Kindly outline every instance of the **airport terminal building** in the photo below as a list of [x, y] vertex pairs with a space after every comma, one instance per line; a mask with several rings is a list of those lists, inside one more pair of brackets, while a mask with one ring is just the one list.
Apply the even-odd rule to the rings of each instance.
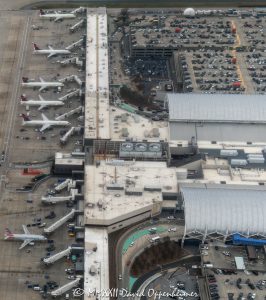
[[183, 200], [185, 216], [185, 226], [184, 239], [196, 239], [203, 240], [215, 239], [225, 241], [233, 235], [237, 233], [246, 237], [261, 237], [265, 238], [266, 232], [266, 205], [265, 201], [266, 191], [264, 187], [253, 186], [225, 185], [224, 186], [212, 184], [206, 184], [195, 186], [187, 186], [181, 187], [181, 193]]
[[266, 120], [266, 106], [265, 97], [262, 95], [213, 94], [167, 94], [169, 109], [169, 129], [171, 141], [180, 140], [191, 140], [193, 136], [197, 141], [212, 141], [213, 144], [219, 141], [239, 141], [248, 143], [261, 142], [265, 142]]

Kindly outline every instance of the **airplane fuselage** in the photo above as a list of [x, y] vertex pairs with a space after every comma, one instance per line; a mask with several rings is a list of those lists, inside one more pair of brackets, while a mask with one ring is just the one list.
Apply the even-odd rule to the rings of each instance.
[[61, 49], [55, 50], [57, 49], [53, 50], [46, 49], [42, 49], [40, 50], [34, 50], [33, 53], [36, 54], [54, 54], [52, 55], [61, 54], [69, 54], [72, 53], [68, 50], [63, 49], [59, 50]]
[[5, 237], [5, 240], [20, 240], [22, 241], [26, 240], [39, 241], [46, 241], [47, 239], [47, 238], [41, 235], [27, 234], [12, 234], [12, 236], [9, 236]]
[[24, 87], [48, 87], [46, 88], [53, 87], [63, 87], [64, 85], [63, 83], [59, 82], [43, 82], [39, 81], [41, 82], [23, 82], [20, 84]]
[[54, 126], [68, 126], [71, 124], [67, 121], [51, 120], [31, 120], [29, 121], [23, 121], [23, 125], [28, 126], [41, 126], [45, 125]]
[[65, 19], [71, 19], [76, 18], [76, 15], [71, 13], [63, 14], [53, 13], [49, 14], [50, 13], [46, 14], [40, 15], [40, 18], [53, 18], [58, 19], [56, 18]]
[[60, 101], [50, 100], [52, 101], [47, 100], [43, 101], [37, 100], [28, 100], [26, 101], [20, 101], [21, 105], [28, 106], [41, 106], [45, 107], [50, 106], [61, 106], [65, 104], [61, 101]]

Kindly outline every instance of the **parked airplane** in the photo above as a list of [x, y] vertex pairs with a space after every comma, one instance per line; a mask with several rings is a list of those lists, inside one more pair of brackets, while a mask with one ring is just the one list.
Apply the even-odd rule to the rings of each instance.
[[40, 110], [48, 106], [60, 106], [64, 105], [64, 103], [63, 101], [55, 100], [44, 100], [39, 94], [39, 100], [27, 100], [26, 96], [25, 95], [21, 95], [21, 99], [20, 103], [25, 106], [39, 106], [38, 110]]
[[67, 55], [72, 53], [68, 50], [62, 49], [54, 49], [50, 46], [47, 47], [50, 49], [40, 49], [36, 43], [32, 43], [33, 45], [34, 50], [33, 51], [34, 54], [48, 54], [47, 58], [49, 58], [56, 55]]
[[23, 121], [22, 125], [25, 126], [42, 126], [40, 130], [40, 132], [41, 132], [47, 129], [52, 126], [69, 126], [71, 125], [70, 122], [66, 121], [58, 120], [49, 120], [43, 113], [42, 115], [42, 119], [44, 120], [30, 120], [30, 118], [24, 114], [21, 114], [22, 119], [23, 117]]
[[46, 18], [50, 19], [53, 18], [55, 22], [59, 21], [60, 20], [67, 19], [71, 19], [76, 18], [76, 14], [71, 12], [72, 13], [59, 13], [55, 11], [54, 13], [45, 13], [41, 8], [40, 11], [40, 18]]
[[23, 242], [19, 249], [21, 249], [25, 247], [27, 245], [33, 242], [38, 241], [45, 241], [48, 239], [42, 235], [31, 234], [25, 225], [22, 225], [22, 226], [24, 233], [25, 234], [15, 234], [11, 232], [7, 227], [5, 230], [4, 239], [7, 240], [19, 240], [23, 241]]
[[64, 85], [63, 83], [58, 81], [59, 82], [48, 82], [44, 81], [40, 76], [40, 81], [28, 81], [28, 78], [26, 77], [22, 77], [22, 81], [21, 85], [24, 87], [32, 87], [32, 88], [36, 87], [40, 87], [39, 91], [41, 91], [47, 88], [52, 87], [63, 87]]

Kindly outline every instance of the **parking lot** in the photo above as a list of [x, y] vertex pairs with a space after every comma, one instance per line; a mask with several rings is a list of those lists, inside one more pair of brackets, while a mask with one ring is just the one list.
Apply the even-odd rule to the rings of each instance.
[[[240, 246], [224, 245], [217, 243], [212, 243], [214, 244], [202, 245], [201, 249], [202, 261], [208, 289], [209, 293], [211, 299], [227, 299], [231, 300], [236, 299], [240, 300], [243, 299], [265, 299], [266, 295], [266, 280], [264, 283], [265, 277], [265, 255], [262, 247], [258, 248], [254, 251], [257, 255], [257, 259], [249, 259], [248, 253], [245, 246]], [[239, 270], [236, 265], [235, 258], [240, 256], [243, 260], [245, 266], [245, 270]]]
[[220, 19], [208, 17], [209, 18], [199, 18], [191, 19], [180, 16], [177, 18], [173, 15], [161, 16], [163, 15], [154, 15], [150, 16], [142, 16], [136, 20], [136, 18], [132, 18], [131, 34], [133, 37], [133, 46], [159, 45], [164, 46], [172, 45], [173, 48], [177, 48], [187, 44], [192, 48], [196, 48], [204, 46], [211, 46], [209, 47], [234, 45], [235, 41], [235, 36], [232, 32], [231, 27], [231, 20], [225, 17]]
[[[199, 15], [195, 18], [187, 18], [178, 13], [174, 15], [168, 12], [161, 11], [145, 14], [141, 11], [133, 10], [126, 13], [123, 17], [118, 13], [109, 18], [110, 28], [110, 45], [116, 45], [110, 48], [110, 75], [111, 83], [125, 84], [132, 89], [146, 95], [151, 94], [161, 80], [173, 80], [174, 76], [169, 64], [173, 67], [172, 55], [174, 56], [176, 69], [176, 82], [174, 82], [174, 91], [209, 93], [247, 93], [265, 93], [266, 89], [265, 56], [265, 46], [264, 35], [265, 23], [263, 11], [227, 9], [229, 10], [214, 10], [210, 13], [199, 9]], [[115, 97], [119, 97], [119, 92], [115, 91]], [[149, 101], [153, 102], [153, 98], [149, 97]], [[180, 80], [183, 86], [179, 85]]]
[[[173, 269], [167, 273], [157, 279], [153, 282], [146, 288], [146, 292], [150, 291], [151, 292], [153, 291], [159, 293], [166, 293], [159, 298], [161, 299], [174, 299], [181, 300], [185, 299], [189, 300], [194, 299], [198, 299], [198, 288], [197, 283], [196, 276], [191, 276], [187, 268], [185, 267], [178, 267]], [[154, 298], [158, 300], [158, 296]], [[187, 296], [182, 296], [182, 294], [185, 295]], [[170, 295], [169, 297], [167, 293]]]
[[239, 299], [237, 300], [245, 299], [249, 300], [254, 299], [264, 300], [266, 296], [266, 286], [265, 277], [264, 273], [258, 273], [258, 276], [251, 273], [245, 273], [242, 271], [236, 272], [236, 274], [230, 274], [226, 275], [222, 273], [220, 274], [215, 274], [214, 272], [208, 271], [207, 280], [210, 291], [213, 295], [213, 299], [216, 299], [214, 294], [217, 294], [221, 297], [218, 299], [229, 299], [227, 300]]
[[[220, 92], [227, 93], [238, 92], [240, 93], [245, 91], [245, 87], [241, 87], [239, 74], [236, 65], [236, 59], [229, 52], [223, 51], [218, 51], [208, 50], [208, 51], [192, 55], [191, 53], [186, 54], [187, 64], [190, 68], [192, 74], [195, 78], [196, 87], [194, 87], [194, 92], [202, 92], [206, 91], [213, 92]], [[192, 86], [192, 80], [191, 82], [189, 78], [184, 81]]]

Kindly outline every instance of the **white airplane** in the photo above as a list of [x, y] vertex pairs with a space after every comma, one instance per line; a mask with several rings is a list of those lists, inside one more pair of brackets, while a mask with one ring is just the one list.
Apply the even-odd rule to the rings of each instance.
[[25, 106], [39, 106], [38, 110], [41, 110], [46, 107], [51, 106], [63, 106], [64, 104], [64, 102], [63, 101], [55, 100], [44, 100], [39, 94], [39, 100], [27, 100], [26, 96], [25, 95], [21, 95], [21, 99], [20, 103]]
[[21, 249], [25, 247], [27, 245], [36, 241], [45, 241], [48, 239], [42, 235], [31, 234], [25, 225], [22, 225], [22, 226], [24, 233], [25, 234], [15, 234], [11, 232], [7, 227], [5, 230], [4, 239], [7, 240], [19, 240], [23, 241], [23, 242], [19, 249]]
[[40, 130], [40, 132], [42, 132], [52, 126], [69, 126], [71, 125], [70, 122], [66, 121], [58, 120], [49, 120], [43, 113], [42, 115], [42, 119], [44, 120], [30, 120], [30, 118], [24, 114], [21, 114], [22, 119], [23, 117], [23, 121], [22, 125], [25, 126], [42, 126]]
[[58, 81], [59, 82], [48, 82], [44, 81], [40, 76], [40, 81], [28, 81], [28, 78], [24, 77], [22, 77], [22, 81], [21, 85], [24, 87], [32, 87], [32, 88], [36, 87], [40, 87], [39, 91], [41, 91], [47, 88], [52, 87], [63, 87], [64, 85], [63, 83]]
[[33, 45], [34, 50], [33, 51], [34, 54], [48, 54], [47, 58], [49, 58], [56, 55], [67, 55], [72, 53], [68, 50], [62, 49], [54, 49], [50, 46], [47, 47], [50, 49], [40, 49], [36, 43], [32, 43]]
[[40, 11], [40, 15], [39, 13], [40, 18], [44, 18], [44, 19], [48, 18], [49, 19], [53, 18], [55, 22], [59, 21], [60, 20], [67, 19], [71, 19], [76, 18], [76, 14], [71, 12], [69, 13], [59, 13], [55, 11], [54, 13], [45, 13], [41, 8]]

